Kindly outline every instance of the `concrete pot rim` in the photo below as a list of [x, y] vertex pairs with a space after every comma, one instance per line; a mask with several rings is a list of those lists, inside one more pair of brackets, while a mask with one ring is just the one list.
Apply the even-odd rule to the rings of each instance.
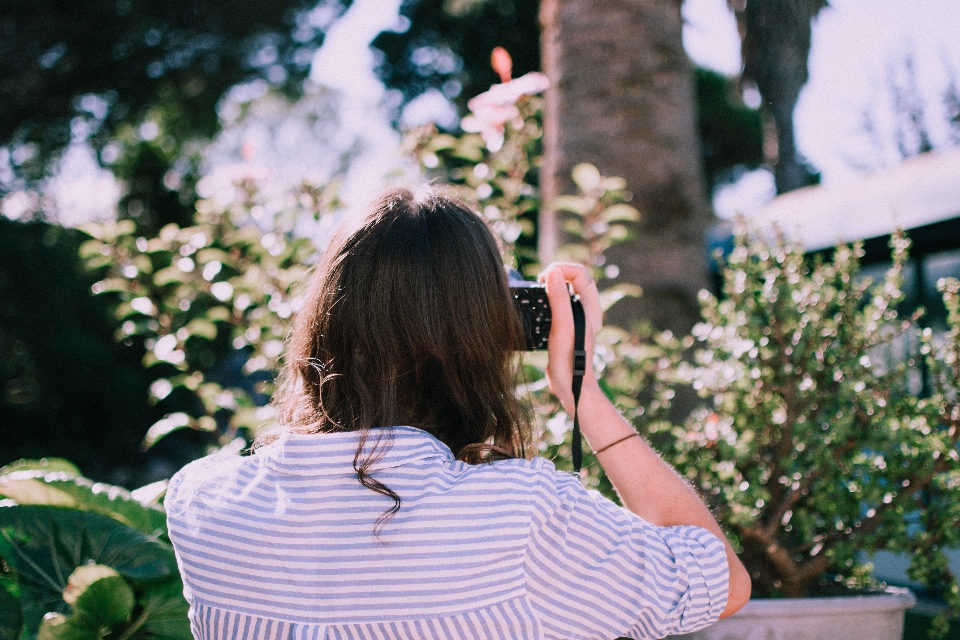
[[772, 615], [780, 617], [804, 617], [826, 615], [837, 615], [852, 611], [865, 612], [877, 612], [903, 610], [913, 607], [917, 601], [915, 596], [908, 589], [889, 588], [875, 594], [860, 594], [845, 596], [786, 599], [760, 599], [750, 600], [734, 617], [738, 618], [767, 617]]

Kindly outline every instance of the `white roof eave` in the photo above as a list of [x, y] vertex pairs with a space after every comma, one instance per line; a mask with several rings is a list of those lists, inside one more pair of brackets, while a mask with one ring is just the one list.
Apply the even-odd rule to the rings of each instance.
[[941, 151], [934, 151], [911, 158], [896, 166], [880, 170], [843, 183], [807, 187], [778, 196], [748, 217], [751, 224], [763, 227], [774, 223], [788, 236], [801, 242], [809, 252], [852, 241], [888, 235], [897, 228], [911, 229], [960, 216], [960, 147]]

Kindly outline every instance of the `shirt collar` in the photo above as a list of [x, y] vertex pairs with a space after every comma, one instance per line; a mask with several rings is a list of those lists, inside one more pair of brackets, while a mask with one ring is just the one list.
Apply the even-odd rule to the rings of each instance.
[[[266, 466], [281, 472], [296, 475], [326, 475], [354, 473], [353, 464], [359, 442], [360, 434], [356, 432], [305, 434], [285, 432], [274, 442], [257, 450], [256, 454]], [[434, 459], [438, 462], [453, 462], [455, 458], [447, 446], [425, 431], [411, 427], [398, 426], [387, 429], [374, 429], [370, 431], [361, 457], [377, 454], [386, 446], [380, 458], [368, 467], [371, 472], [396, 467], [413, 462]], [[387, 443], [392, 432], [392, 443]]]

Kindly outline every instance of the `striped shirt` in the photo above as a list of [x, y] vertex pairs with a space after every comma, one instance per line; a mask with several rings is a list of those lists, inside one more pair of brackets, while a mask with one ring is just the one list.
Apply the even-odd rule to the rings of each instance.
[[[579, 481], [542, 458], [471, 465], [457, 461], [446, 446], [422, 430], [394, 426], [392, 447], [371, 468], [372, 476], [400, 495], [403, 505], [375, 536], [378, 518], [395, 503], [360, 484], [352, 467], [359, 436], [354, 433], [300, 435], [287, 433], [249, 457], [215, 455], [188, 464], [171, 481], [165, 500], [170, 531], [184, 583], [193, 633], [198, 640], [250, 639], [502, 639], [653, 638], [696, 630], [715, 621], [726, 604], [728, 572], [723, 545], [713, 534], [694, 526], [658, 527], [582, 487]], [[374, 430], [365, 447], [371, 452], [378, 438]]]

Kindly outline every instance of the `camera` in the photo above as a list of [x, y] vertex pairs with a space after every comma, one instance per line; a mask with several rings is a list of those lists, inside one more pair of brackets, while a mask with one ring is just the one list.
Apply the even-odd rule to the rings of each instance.
[[512, 269], [508, 269], [508, 279], [511, 293], [522, 324], [526, 343], [525, 350], [539, 350], [546, 349], [551, 325], [551, 311], [544, 283], [523, 280], [519, 273]]

